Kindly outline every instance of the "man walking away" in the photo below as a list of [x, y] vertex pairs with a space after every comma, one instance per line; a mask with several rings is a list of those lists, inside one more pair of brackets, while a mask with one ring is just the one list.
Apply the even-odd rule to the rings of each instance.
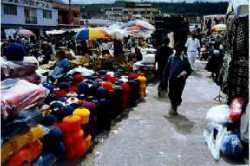
[[157, 48], [155, 60], [155, 64], [156, 62], [158, 65], [157, 73], [157, 77], [160, 81], [158, 89], [158, 96], [161, 97], [163, 96], [163, 93], [161, 93], [165, 90], [164, 87], [163, 83], [161, 82], [162, 78], [162, 76], [164, 68], [166, 65], [168, 61], [169, 56], [173, 54], [173, 49], [168, 46], [170, 41], [169, 38], [166, 38], [163, 42], [163, 44]]
[[188, 38], [186, 42], [185, 46], [187, 49], [187, 55], [189, 62], [191, 65], [191, 66], [193, 70], [193, 66], [197, 57], [198, 57], [200, 48], [200, 41], [196, 38], [194, 33], [192, 33], [191, 38]]
[[191, 74], [192, 70], [190, 64], [188, 60], [184, 55], [184, 47], [182, 44], [178, 43], [175, 46], [175, 54], [169, 57], [168, 63], [164, 69], [163, 76], [163, 81], [165, 86], [168, 87], [167, 85], [169, 85], [169, 95], [168, 93], [171, 103], [171, 108], [169, 112], [170, 115], [177, 115], [177, 107], [181, 104], [182, 100], [182, 93], [184, 89], [187, 77]]

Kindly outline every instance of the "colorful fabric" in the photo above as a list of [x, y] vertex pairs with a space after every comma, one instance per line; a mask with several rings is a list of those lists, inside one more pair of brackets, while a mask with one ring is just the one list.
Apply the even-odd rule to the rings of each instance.
[[1, 114], [3, 118], [6, 118], [14, 114], [19, 111], [21, 111], [25, 109], [27, 109], [37, 104], [41, 101], [47, 96], [48, 92], [49, 91], [45, 88], [28, 82], [24, 80], [7, 79], [1, 82], [1, 92], [2, 94], [0, 100]]

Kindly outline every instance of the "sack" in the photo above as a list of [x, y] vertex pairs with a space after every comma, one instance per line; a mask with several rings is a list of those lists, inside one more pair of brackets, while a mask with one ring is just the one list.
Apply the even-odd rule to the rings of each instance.
[[214, 122], [216, 123], [223, 124], [229, 121], [229, 106], [227, 105], [217, 105], [219, 106], [215, 106], [209, 109], [206, 116], [206, 120], [210, 122]]
[[226, 128], [219, 124], [213, 123], [209, 123], [208, 125], [208, 129], [206, 129], [203, 133], [203, 135], [210, 151], [212, 155], [215, 160], [219, 160], [220, 158], [220, 148], [222, 144], [222, 141], [227, 130]]
[[235, 134], [228, 132], [227, 132], [224, 137], [222, 141], [221, 150], [221, 151], [224, 155], [232, 158], [236, 158], [241, 157], [243, 151], [243, 147], [238, 136]]

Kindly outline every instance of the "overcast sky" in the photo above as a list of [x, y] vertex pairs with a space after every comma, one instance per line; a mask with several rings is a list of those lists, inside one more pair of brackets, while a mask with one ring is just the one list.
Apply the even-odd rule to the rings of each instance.
[[[204, 2], [213, 2], [224, 1], [228, 1], [226, 0], [125, 0], [128, 1], [144, 1], [159, 2], [184, 2], [182, 1], [191, 2], [197, 1]], [[72, 2], [72, 4], [86, 4], [101, 3], [112, 3], [116, 1], [114, 0], [71, 0]], [[66, 3], [68, 3], [68, 0], [61, 0], [64, 1]]]

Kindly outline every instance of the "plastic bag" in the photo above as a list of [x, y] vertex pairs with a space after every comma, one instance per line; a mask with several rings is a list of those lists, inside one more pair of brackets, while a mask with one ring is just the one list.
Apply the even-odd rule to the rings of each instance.
[[243, 105], [244, 103], [244, 99], [240, 97], [236, 97], [238, 98], [234, 98], [231, 103], [230, 105], [230, 109], [229, 118], [232, 122], [236, 122], [240, 120], [242, 112]]
[[236, 158], [241, 157], [243, 149], [243, 147], [241, 143], [238, 135], [228, 132], [227, 132], [224, 137], [222, 141], [221, 150], [221, 151], [224, 155], [232, 158]]
[[215, 160], [219, 160], [220, 158], [220, 146], [221, 148], [223, 138], [227, 131], [227, 129], [222, 126], [222, 125], [214, 123], [209, 123], [208, 125], [208, 129], [206, 129], [203, 133], [203, 135], [210, 151], [212, 155]]
[[206, 119], [210, 122], [214, 122], [222, 124], [228, 122], [229, 120], [229, 106], [227, 105], [217, 105], [219, 106], [215, 106], [209, 109], [206, 115]]
[[1, 82], [1, 92], [2, 94], [0, 99], [1, 103], [1, 114], [3, 118], [7, 118], [8, 116], [13, 115], [18, 111], [24, 110], [29, 108], [37, 104], [42, 101], [46, 97], [48, 93], [47, 89], [41, 86], [39, 86], [35, 84], [30, 83], [24, 80], [12, 79], [7, 79]]

